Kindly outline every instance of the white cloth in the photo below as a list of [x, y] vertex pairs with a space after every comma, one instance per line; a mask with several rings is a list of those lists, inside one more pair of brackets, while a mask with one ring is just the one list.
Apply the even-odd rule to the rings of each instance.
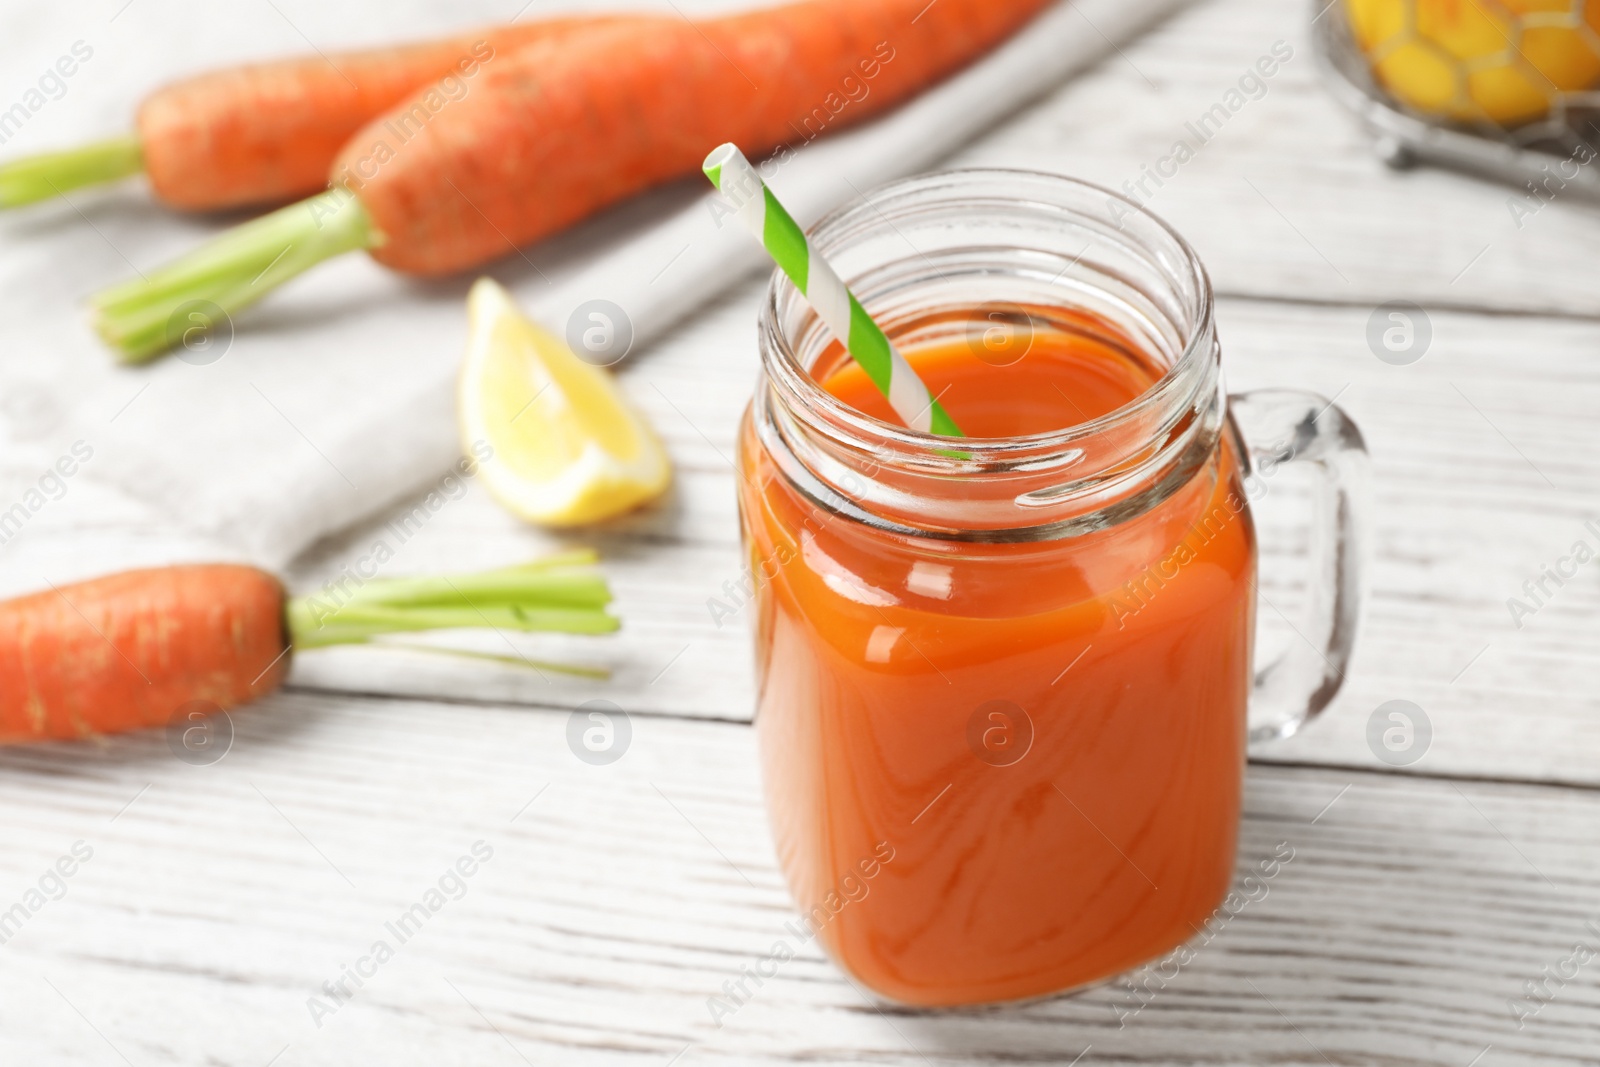
[[[464, 293], [471, 279], [427, 284], [390, 275], [358, 255], [321, 266], [237, 318], [235, 338], [215, 362], [199, 365], [170, 357], [149, 367], [100, 372], [74, 434], [93, 443], [96, 458], [83, 471], [144, 500], [200, 533], [220, 539], [265, 566], [280, 566], [316, 540], [357, 521], [440, 476], [460, 452], [454, 415], [455, 373], [464, 342]], [[1184, 2], [1180, 0], [1071, 0], [1047, 12], [999, 50], [919, 98], [866, 125], [806, 145], [772, 178], [771, 186], [804, 224], [880, 182], [922, 170]], [[719, 223], [698, 183], [686, 182], [644, 197], [491, 269], [535, 317], [562, 333], [573, 309], [589, 300], [605, 299], [623, 308], [634, 330], [633, 356], [717, 293], [766, 265], [764, 254], [737, 225]], [[85, 231], [73, 242], [105, 263], [106, 254]], [[48, 329], [84, 329], [78, 323], [56, 323]]]

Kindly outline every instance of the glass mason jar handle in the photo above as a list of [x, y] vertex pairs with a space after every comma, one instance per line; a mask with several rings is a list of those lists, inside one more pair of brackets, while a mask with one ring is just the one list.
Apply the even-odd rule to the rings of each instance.
[[[1341, 409], [1321, 396], [1303, 391], [1270, 389], [1230, 396], [1230, 414], [1250, 462], [1246, 490], [1254, 498], [1279, 465], [1309, 462], [1315, 469], [1309, 560], [1311, 570], [1303, 619], [1288, 619], [1296, 634], [1286, 652], [1257, 670], [1249, 708], [1249, 738], [1253, 742], [1290, 736], [1331, 702], [1344, 681], [1360, 613], [1366, 541], [1367, 454], [1361, 432]], [[1275, 610], [1263, 601], [1258, 592], [1258, 610]]]

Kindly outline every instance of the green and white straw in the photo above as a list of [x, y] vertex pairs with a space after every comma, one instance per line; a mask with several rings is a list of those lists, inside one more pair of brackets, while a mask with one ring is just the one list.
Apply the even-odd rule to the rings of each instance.
[[830, 264], [815, 250], [797, 223], [766, 186], [756, 170], [735, 144], [727, 143], [714, 150], [703, 163], [704, 172], [728, 202], [740, 220], [804, 296], [830, 331], [840, 340], [906, 425], [918, 431], [959, 438], [962, 432], [882, 330], [867, 313]]

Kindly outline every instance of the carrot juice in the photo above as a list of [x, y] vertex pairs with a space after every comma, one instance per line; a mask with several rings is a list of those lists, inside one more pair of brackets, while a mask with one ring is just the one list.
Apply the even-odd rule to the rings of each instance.
[[[1058, 450], [1060, 493], [984, 495], [980, 487], [998, 479], [1033, 477], [1028, 462], [963, 474], [959, 441], [927, 461], [951, 466], [933, 471], [859, 447], [840, 460], [834, 493], [809, 485], [824, 460], [780, 460], [782, 428], [754, 406], [742, 429], [740, 502], [745, 542], [757, 589], [758, 730], [768, 807], [781, 862], [798, 905], [833, 958], [858, 981], [893, 1000], [923, 1006], [1015, 1000], [1079, 986], [1151, 959], [1195, 934], [1229, 887], [1240, 811], [1254, 612], [1255, 544], [1236, 441], [1225, 429], [1157, 493], [1104, 478], [1097, 510], [1020, 534], [984, 517], [987, 499], [1025, 516], [1062, 504], [1084, 459]], [[1169, 366], [1113, 322], [1087, 311], [1030, 306], [1024, 330], [992, 330], [983, 308], [947, 306], [888, 326], [908, 359], [978, 451], [988, 444], [1108, 427], [1166, 376]], [[808, 377], [862, 427], [898, 421], [870, 381], [835, 345], [809, 363]], [[936, 499], [944, 518], [919, 525], [907, 518], [913, 497]], [[971, 505], [971, 527], [948, 518]]]

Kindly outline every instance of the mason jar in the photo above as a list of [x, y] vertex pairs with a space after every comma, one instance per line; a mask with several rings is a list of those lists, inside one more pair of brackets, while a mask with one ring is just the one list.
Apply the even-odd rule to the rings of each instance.
[[[759, 317], [762, 374], [740, 431], [740, 514], [757, 609], [758, 733], [767, 806], [780, 861], [800, 912], [833, 959], [858, 982], [890, 1000], [915, 1005], [960, 1005], [1030, 998], [1087, 984], [1161, 955], [1197, 933], [1227, 892], [1233, 875], [1247, 741], [1288, 735], [1333, 699], [1349, 659], [1359, 607], [1361, 435], [1337, 406], [1309, 393], [1276, 390], [1229, 397], [1224, 391], [1211, 285], [1193, 249], [1160, 219], [1115, 193], [1059, 175], [969, 169], [891, 183], [825, 219], [808, 235], [915, 366], [918, 352], [963, 345], [986, 363], [984, 386], [1018, 409], [1056, 402], [1033, 388], [1005, 393], [1017, 350], [1091, 334], [1149, 368], [1149, 388], [1114, 410], [1077, 420], [1065, 391], [1058, 428], [1011, 437], [936, 438], [858, 410], [823, 387], [849, 360], [792, 284], [775, 274]], [[1315, 485], [1310, 592], [1296, 645], [1272, 664], [1252, 665], [1258, 581], [1251, 490], [1283, 463], [1310, 464]]]

